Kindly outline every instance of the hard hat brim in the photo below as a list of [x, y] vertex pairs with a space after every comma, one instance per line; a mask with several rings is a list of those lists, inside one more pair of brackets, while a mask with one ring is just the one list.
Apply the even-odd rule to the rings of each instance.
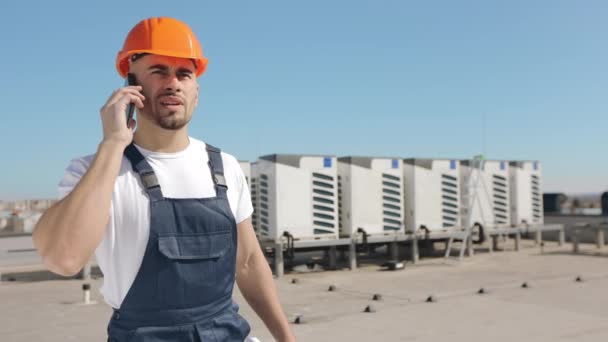
[[182, 58], [194, 60], [196, 61], [196, 69], [195, 73], [197, 77], [203, 74], [207, 67], [208, 61], [207, 57], [193, 57], [189, 55], [188, 56], [169, 51], [166, 51], [154, 49], [142, 49], [140, 50], [136, 50], [122, 51], [118, 53], [117, 59], [116, 68], [119, 74], [124, 78], [127, 74], [129, 70], [129, 59], [133, 54], [142, 53], [146, 53], [163, 56]]

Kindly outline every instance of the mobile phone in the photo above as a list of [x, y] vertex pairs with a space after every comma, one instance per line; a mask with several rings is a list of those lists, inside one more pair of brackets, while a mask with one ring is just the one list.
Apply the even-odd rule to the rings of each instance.
[[[126, 115], [127, 125], [129, 124], [129, 120], [132, 119], [134, 112], [135, 106], [133, 102], [130, 102], [126, 110]], [[125, 86], [133, 86], [137, 85], [137, 81], [135, 75], [131, 73], [128, 73], [125, 82]]]

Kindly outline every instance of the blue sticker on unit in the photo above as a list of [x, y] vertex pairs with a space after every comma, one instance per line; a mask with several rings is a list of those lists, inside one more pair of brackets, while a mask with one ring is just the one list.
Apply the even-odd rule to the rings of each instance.
[[397, 159], [392, 159], [392, 168], [394, 169], [398, 169], [399, 165], [399, 160]]
[[451, 160], [450, 163], [450, 169], [454, 170], [455, 168], [456, 170], [456, 160]]
[[506, 162], [502, 161], [500, 163], [500, 168], [501, 170], [505, 170], [505, 163]]
[[534, 169], [535, 171], [538, 170], [538, 162], [534, 162]]
[[324, 157], [324, 167], [327, 168], [331, 168], [332, 166], [332, 158], [330, 157]]

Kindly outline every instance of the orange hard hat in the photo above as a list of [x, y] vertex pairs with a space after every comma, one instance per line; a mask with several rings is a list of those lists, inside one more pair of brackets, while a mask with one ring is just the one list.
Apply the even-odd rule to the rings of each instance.
[[204, 54], [200, 43], [191, 29], [184, 23], [174, 18], [162, 17], [155, 17], [142, 20], [136, 25], [132, 29], [127, 36], [121, 51], [119, 51], [116, 60], [116, 67], [119, 74], [124, 78], [127, 74], [129, 70], [129, 58], [136, 54], [145, 53], [167, 56], [192, 59], [195, 62], [197, 78], [205, 71], [208, 61]]

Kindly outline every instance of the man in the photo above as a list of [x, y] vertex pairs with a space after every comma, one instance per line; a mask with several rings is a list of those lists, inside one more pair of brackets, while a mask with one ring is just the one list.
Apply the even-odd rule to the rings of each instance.
[[[207, 64], [199, 42], [189, 27], [178, 20], [163, 17], [144, 19], [130, 31], [115, 63], [120, 76], [134, 75], [139, 85], [125, 87], [115, 91], [100, 110], [104, 136], [95, 155], [72, 160], [60, 185], [61, 200], [41, 216], [33, 234], [33, 240], [47, 267], [56, 273], [70, 277], [80, 271], [94, 253], [105, 278], [101, 291], [114, 312], [108, 326], [108, 341], [243, 341], [250, 332], [250, 326], [238, 313], [238, 307], [231, 298], [235, 281], [246, 299], [278, 341], [295, 341], [279, 302], [272, 275], [256, 239], [250, 219], [253, 210], [245, 178], [236, 158], [188, 135], [188, 125], [198, 101], [197, 78], [205, 71]], [[133, 119], [127, 120], [125, 112], [130, 103], [138, 107], [137, 130]]]

